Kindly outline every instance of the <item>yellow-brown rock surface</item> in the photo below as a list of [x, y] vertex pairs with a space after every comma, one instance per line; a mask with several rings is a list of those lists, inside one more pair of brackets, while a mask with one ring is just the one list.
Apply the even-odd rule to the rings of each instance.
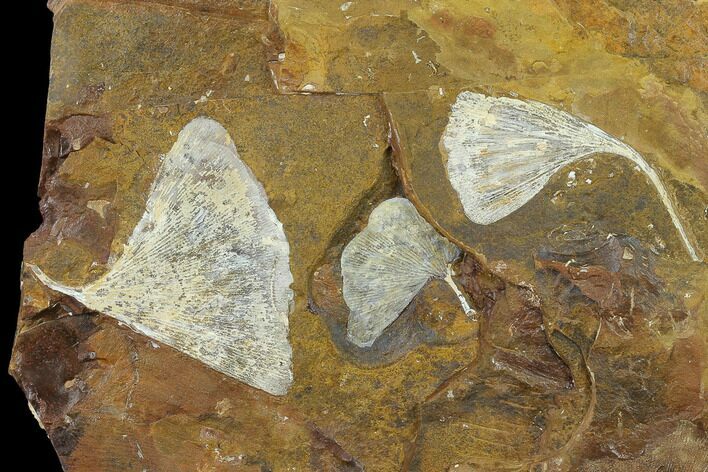
[[[578, 0], [481, 1], [167, 0], [54, 0], [55, 27], [40, 194], [43, 224], [26, 242], [24, 258], [66, 284], [79, 285], [103, 275], [118, 256], [141, 215], [160, 162], [186, 123], [198, 116], [210, 116], [229, 130], [241, 157], [262, 184], [289, 240], [295, 300], [289, 319], [294, 381], [286, 396], [276, 397], [239, 382], [46, 288], [26, 268], [11, 370], [68, 471], [211, 471], [575, 471], [705, 470], [708, 465], [706, 402], [708, 320], [705, 254], [708, 250], [706, 72], [708, 3], [683, 0], [650, 1]], [[469, 222], [447, 177], [440, 141], [452, 103], [460, 90], [538, 100], [584, 118], [636, 148], [661, 175], [702, 261], [691, 262], [654, 188], [633, 165], [601, 153], [568, 166], [525, 206], [491, 226]], [[432, 279], [370, 350], [355, 347], [345, 339], [348, 308], [342, 296], [341, 252], [378, 203], [395, 195], [408, 197], [427, 221], [465, 252], [455, 277], [477, 311], [476, 320], [464, 315], [448, 287]], [[571, 170], [578, 185], [565, 184]]]

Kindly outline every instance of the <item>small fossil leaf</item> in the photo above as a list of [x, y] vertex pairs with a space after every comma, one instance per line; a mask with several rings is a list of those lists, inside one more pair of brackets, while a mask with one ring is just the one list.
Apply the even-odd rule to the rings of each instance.
[[184, 126], [170, 152], [164, 157], [146, 204], [146, 211], [132, 233], [121, 255], [105, 275], [81, 288], [67, 287], [51, 279], [36, 266], [30, 266], [41, 281], [54, 290], [70, 295], [91, 309], [113, 317], [139, 332], [166, 344], [231, 377], [275, 395], [285, 394], [292, 381], [290, 345], [288, 341], [288, 316], [292, 299], [289, 245], [280, 222], [270, 207], [263, 187], [240, 158], [228, 132], [216, 121], [200, 116]]
[[347, 330], [348, 339], [360, 347], [369, 347], [400, 314], [430, 279], [434, 277], [448, 280], [460, 299], [466, 312], [472, 312], [450, 278], [449, 264], [459, 256], [458, 248], [438, 234], [419, 214], [411, 202], [404, 198], [391, 198], [378, 205], [369, 216], [368, 225], [348, 243], [342, 254], [341, 263], [343, 282], [343, 296], [350, 311]]
[[685, 231], [667, 191], [656, 172], [636, 150], [593, 125], [567, 113], [542, 103], [502, 97], [497, 98], [465, 91], [460, 93], [453, 105], [449, 121], [441, 139], [441, 148], [447, 157], [447, 172], [452, 186], [458, 195], [466, 215], [474, 223], [484, 225], [494, 223], [522, 207], [541, 190], [555, 173], [568, 164], [596, 153], [609, 153], [627, 158], [641, 169], [656, 188], [692, 260], [700, 260]]

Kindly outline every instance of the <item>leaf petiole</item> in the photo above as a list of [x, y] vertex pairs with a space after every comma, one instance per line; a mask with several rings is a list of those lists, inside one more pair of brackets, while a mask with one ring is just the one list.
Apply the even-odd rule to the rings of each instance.
[[466, 298], [452, 278], [452, 273], [451, 264], [447, 265], [446, 275], [444, 279], [447, 283], [452, 289], [456, 295], [466, 315], [470, 316], [472, 320], [476, 320], [476, 311], [469, 304]]

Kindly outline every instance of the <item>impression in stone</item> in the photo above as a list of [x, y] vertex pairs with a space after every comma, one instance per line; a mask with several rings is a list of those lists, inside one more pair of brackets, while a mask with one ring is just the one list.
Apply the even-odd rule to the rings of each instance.
[[491, 224], [512, 213], [524, 205], [544, 187], [552, 175], [566, 165], [596, 153], [616, 154], [633, 162], [645, 173], [658, 192], [691, 258], [695, 261], [700, 260], [679, 218], [667, 191], [657, 173], [636, 150], [595, 126], [567, 113], [542, 103], [503, 97], [496, 98], [463, 90], [452, 106], [451, 115], [440, 142], [441, 149], [447, 157], [447, 173], [452, 186], [457, 193], [467, 217], [476, 224]]
[[475, 314], [453, 280], [451, 265], [460, 255], [459, 249], [436, 232], [434, 228], [421, 217], [411, 202], [404, 198], [391, 198], [378, 205], [370, 214], [366, 228], [354, 237], [343, 250], [341, 261], [344, 300], [350, 309], [347, 330], [348, 340], [361, 347], [369, 347], [400, 314], [431, 278], [444, 279], [455, 292], [466, 314]]
[[106, 274], [94, 281], [78, 288], [69, 287], [53, 280], [34, 265], [29, 265], [39, 279], [50, 288], [73, 297], [89, 308], [113, 317], [139, 332], [176, 349], [231, 377], [275, 395], [285, 394], [292, 382], [291, 349], [288, 339], [288, 316], [293, 295], [290, 286], [293, 280], [289, 265], [289, 245], [281, 223], [269, 205], [265, 191], [246, 164], [241, 161], [233, 141], [226, 130], [213, 119], [198, 117], [183, 128], [169, 153], [164, 157], [148, 198], [145, 212], [118, 258]]

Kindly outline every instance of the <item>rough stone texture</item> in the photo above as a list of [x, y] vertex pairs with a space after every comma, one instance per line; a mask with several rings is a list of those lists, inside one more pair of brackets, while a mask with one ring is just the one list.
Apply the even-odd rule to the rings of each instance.
[[[462, 90], [534, 99], [561, 108], [597, 125], [637, 149], [660, 174], [702, 259], [708, 251], [705, 26], [708, 3], [683, 0], [621, 2], [597, 0], [335, 2], [292, 0], [54, 0], [55, 27], [40, 194], [44, 223], [27, 241], [23, 258], [68, 284], [77, 286], [106, 273], [140, 218], [162, 154], [167, 153], [184, 124], [205, 114], [225, 125], [241, 156], [262, 184], [289, 240], [295, 304], [289, 319], [294, 381], [286, 396], [276, 397], [245, 385], [42, 286], [26, 268], [11, 370], [67, 470], [420, 471], [584, 471], [703, 470], [708, 467], [705, 406], [708, 272], [704, 262], [690, 262], [665, 210], [646, 178], [625, 161], [601, 154], [565, 167], [524, 207], [490, 226], [469, 222], [447, 178], [439, 143], [457, 93]], [[408, 198], [427, 221], [465, 252], [455, 277], [479, 315], [476, 321], [465, 316], [451, 290], [439, 280], [430, 281], [369, 350], [346, 341], [347, 306], [341, 294], [340, 254], [379, 202], [395, 196]]]

